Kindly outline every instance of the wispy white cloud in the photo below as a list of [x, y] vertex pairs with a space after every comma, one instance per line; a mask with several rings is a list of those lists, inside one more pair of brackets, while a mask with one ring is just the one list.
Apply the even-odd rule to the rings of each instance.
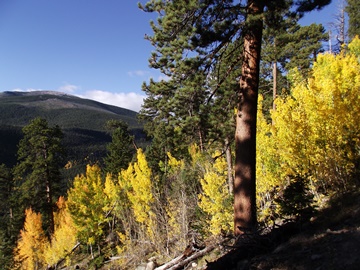
[[130, 71], [126, 73], [131, 77], [143, 77], [149, 75], [150, 73], [149, 71], [141, 70], [137, 70], [133, 71]]
[[43, 89], [38, 89], [28, 88], [26, 89], [16, 88], [9, 91], [16, 92], [28, 92], [39, 91], [43, 91]]
[[66, 83], [65, 85], [61, 86], [57, 89], [57, 91], [67, 93], [75, 93], [76, 91], [81, 89], [81, 87], [75, 85], [69, 84]]
[[90, 91], [86, 91], [81, 95], [77, 95], [83, 98], [86, 98], [98, 101], [104, 103], [124, 108], [132, 110], [137, 112], [140, 110], [144, 100], [145, 96], [133, 92], [127, 93], [114, 93], [106, 91], [100, 90], [88, 90]]

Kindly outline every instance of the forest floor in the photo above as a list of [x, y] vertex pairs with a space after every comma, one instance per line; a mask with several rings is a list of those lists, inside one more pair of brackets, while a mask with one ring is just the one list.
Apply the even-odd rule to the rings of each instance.
[[206, 269], [214, 269], [271, 270], [309, 270], [356, 269], [360, 269], [360, 188], [355, 192], [350, 192], [336, 197], [330, 200], [328, 207], [318, 212], [311, 222], [301, 227], [295, 233], [284, 230], [280, 233], [285, 237], [288, 236], [287, 240], [282, 241], [277, 238], [272, 247], [263, 251], [261, 249], [261, 245], [253, 247], [253, 252], [248, 253], [249, 246], [245, 245], [231, 251], [209, 264]]
[[[235, 245], [233, 240], [219, 244], [208, 252], [204, 249], [198, 251], [200, 256], [193, 259], [184, 257], [176, 264], [160, 265], [158, 269], [162, 269], [223, 270], [336, 270], [340, 269], [345, 270], [360, 269], [360, 188], [356, 187], [354, 191], [338, 195], [327, 202], [328, 206], [321, 210], [308, 223], [300, 225], [293, 223], [288, 223], [266, 234], [251, 236], [247, 239], [239, 240]], [[108, 270], [121, 269], [114, 264], [106, 264], [99, 268], [84, 266], [89, 264], [79, 258], [80, 264], [78, 269], [104, 269]], [[146, 263], [137, 267], [125, 269], [136, 269], [147, 270]], [[61, 269], [75, 269], [71, 267]]]

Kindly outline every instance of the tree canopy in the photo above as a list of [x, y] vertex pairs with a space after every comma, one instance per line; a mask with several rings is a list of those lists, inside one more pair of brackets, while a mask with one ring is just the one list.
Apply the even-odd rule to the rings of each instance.
[[19, 142], [18, 155], [18, 162], [14, 169], [14, 178], [17, 191], [14, 195], [16, 196], [16, 202], [20, 216], [26, 207], [32, 207], [34, 211], [41, 213], [43, 218], [43, 226], [48, 236], [54, 232], [54, 224], [53, 215], [54, 205], [59, 195], [59, 188], [61, 180], [60, 169], [64, 164], [63, 156], [64, 150], [62, 143], [63, 134], [59, 126], [49, 127], [47, 121], [41, 118], [36, 118], [23, 128], [24, 138]]
[[[154, 123], [163, 123], [170, 127], [172, 133], [184, 131], [189, 127], [192, 135], [196, 135], [199, 142], [204, 142], [204, 114], [209, 101], [216, 98], [217, 91], [222, 83], [228, 79], [235, 70], [242, 72], [238, 78], [231, 78], [240, 85], [237, 89], [229, 89], [225, 91], [235, 91], [234, 103], [236, 108], [235, 153], [234, 209], [235, 213], [234, 229], [236, 234], [242, 233], [240, 227], [253, 228], [256, 224], [255, 179], [256, 128], [257, 102], [259, 82], [259, 69], [263, 27], [263, 14], [277, 14], [285, 9], [292, 13], [297, 13], [301, 16], [308, 11], [321, 8], [330, 2], [329, 0], [311, 1], [249, 1], [241, 2], [212, 0], [202, 1], [193, 0], [187, 1], [160, 1], [152, 0], [139, 7], [148, 12], [157, 12], [159, 16], [157, 22], [150, 23], [155, 35], [147, 37], [155, 49], [149, 61], [151, 67], [158, 69], [165, 75], [169, 77], [169, 81], [162, 81], [158, 83], [151, 81], [148, 86], [144, 85], [144, 89], [148, 96], [145, 101], [142, 113], [146, 118]], [[227, 71], [221, 74], [216, 72], [227, 57], [233, 59], [227, 62]], [[217, 74], [215, 87], [210, 84], [210, 76]]]
[[355, 37], [356, 35], [360, 36], [360, 5], [359, 1], [355, 0], [347, 0], [347, 6], [345, 7], [345, 11], [347, 12], [349, 19], [349, 21], [348, 34], [351, 39]]

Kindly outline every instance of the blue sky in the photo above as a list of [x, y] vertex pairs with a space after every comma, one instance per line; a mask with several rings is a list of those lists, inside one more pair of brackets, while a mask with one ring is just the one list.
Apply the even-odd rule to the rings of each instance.
[[[152, 78], [159, 80], [162, 76], [156, 71], [148, 68], [148, 59], [153, 49], [143, 35], [152, 33], [149, 23], [154, 15], [145, 13], [137, 8], [138, 0], [0, 0], [0, 91], [13, 91], [52, 90], [59, 91], [138, 111], [145, 95], [141, 90], [142, 83]], [[314, 22], [326, 24], [333, 20], [339, 0], [333, 0], [331, 5], [320, 12], [313, 12], [305, 17], [302, 24], [309, 24]]]

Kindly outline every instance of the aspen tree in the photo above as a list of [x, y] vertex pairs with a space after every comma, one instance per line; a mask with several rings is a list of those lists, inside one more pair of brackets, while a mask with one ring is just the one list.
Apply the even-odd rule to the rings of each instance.
[[87, 165], [86, 171], [85, 175], [80, 175], [74, 178], [73, 187], [68, 190], [68, 208], [72, 217], [77, 232], [77, 236], [80, 241], [89, 245], [92, 253], [92, 245], [97, 244], [99, 249], [100, 240], [103, 236], [104, 232], [104, 226], [107, 222], [107, 218], [104, 209], [106, 202], [105, 197], [100, 168], [96, 165]]
[[342, 53], [338, 55], [328, 54], [320, 55], [312, 70], [312, 77], [307, 80], [296, 80], [300, 77], [296, 71], [293, 75], [294, 85], [291, 96], [276, 100], [277, 111], [273, 113], [273, 118], [276, 124], [274, 132], [277, 142], [277, 146], [280, 157], [283, 174], [296, 175], [300, 173], [300, 176], [311, 175], [312, 181], [316, 188], [345, 188], [351, 181], [352, 175], [355, 171], [359, 153], [359, 136], [360, 131], [359, 120], [360, 109], [358, 105], [360, 100], [358, 92], [360, 88], [360, 67], [358, 57], [351, 53], [346, 54]]
[[134, 164], [130, 164], [127, 170], [121, 172], [122, 182], [128, 182], [127, 196], [130, 202], [136, 221], [140, 223], [144, 227], [146, 232], [149, 234], [150, 238], [153, 238], [154, 220], [154, 214], [151, 208], [151, 204], [152, 204], [154, 200], [152, 192], [151, 175], [151, 171], [148, 165], [143, 151], [139, 148], [137, 151], [137, 160]]
[[76, 244], [77, 240], [76, 235], [77, 231], [69, 211], [65, 198], [62, 195], [57, 202], [57, 207], [58, 211], [54, 215], [55, 225], [55, 229], [54, 233], [51, 238], [51, 242], [47, 244], [45, 248], [44, 253], [45, 260], [48, 265], [54, 265], [60, 261], [60, 260], [65, 258], [69, 255]]
[[209, 230], [211, 234], [218, 235], [223, 232], [227, 233], [231, 231], [233, 214], [232, 209], [232, 199], [228, 192], [227, 181], [227, 167], [225, 157], [220, 156], [220, 152], [216, 151], [212, 157], [217, 157], [213, 163], [207, 168], [203, 178], [199, 180], [202, 188], [202, 192], [199, 196], [199, 207], [209, 215]]
[[167, 202], [166, 206], [167, 220], [166, 228], [167, 236], [167, 247], [169, 248], [169, 243], [175, 243], [175, 244], [179, 250], [184, 250], [187, 244], [187, 237], [189, 230], [189, 221], [188, 212], [192, 211], [188, 208], [188, 200], [182, 177], [183, 171], [185, 168], [185, 164], [184, 160], [179, 160], [172, 156], [171, 153], [168, 153], [168, 160], [166, 178], [169, 183], [169, 189], [166, 200]]
[[15, 255], [14, 259], [16, 264], [18, 264], [20, 269], [28, 270], [32, 270], [39, 269], [44, 265], [44, 250], [47, 240], [44, 232], [42, 228], [42, 218], [40, 213], [35, 213], [31, 208], [25, 209], [25, 219], [24, 228], [20, 232], [20, 237], [15, 251]]

